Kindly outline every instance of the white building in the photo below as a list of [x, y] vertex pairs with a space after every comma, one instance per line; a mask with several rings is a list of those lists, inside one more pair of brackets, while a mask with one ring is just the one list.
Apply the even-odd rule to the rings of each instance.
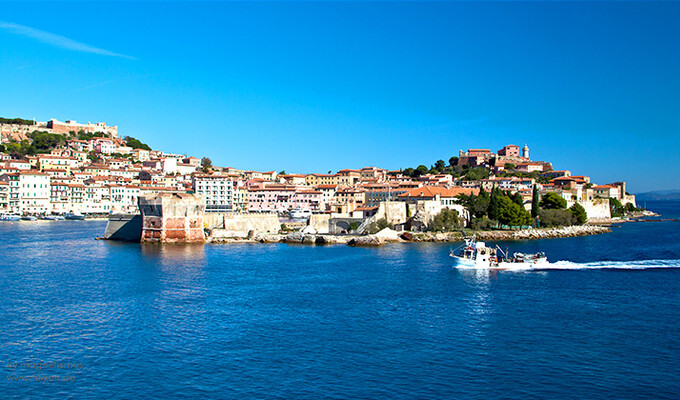
[[9, 208], [11, 212], [26, 214], [42, 214], [50, 211], [50, 176], [41, 172], [31, 171], [21, 171], [23, 172], [5, 174], [0, 177], [0, 179], [9, 184]]
[[195, 193], [203, 196], [206, 206], [205, 212], [225, 212], [234, 210], [234, 190], [232, 177], [226, 175], [212, 174], [197, 174], [193, 176], [193, 189]]

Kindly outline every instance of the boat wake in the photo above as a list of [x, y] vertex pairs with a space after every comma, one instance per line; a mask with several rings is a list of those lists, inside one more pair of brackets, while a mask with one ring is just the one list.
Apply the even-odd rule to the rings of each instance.
[[671, 269], [680, 268], [680, 260], [648, 260], [626, 261], [603, 261], [583, 263], [578, 263], [564, 260], [562, 261], [558, 261], [541, 268], [541, 270], [568, 270], [591, 269], [629, 269], [633, 270], [642, 269]]

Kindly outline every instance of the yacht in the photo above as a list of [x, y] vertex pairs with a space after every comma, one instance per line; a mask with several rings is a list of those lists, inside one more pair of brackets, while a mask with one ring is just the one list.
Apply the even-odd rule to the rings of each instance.
[[295, 219], [305, 219], [310, 218], [312, 214], [311, 210], [298, 208], [291, 210], [289, 213], [290, 218]]
[[36, 216], [30, 215], [26, 215], [20, 218], [23, 220], [30, 221], [37, 221], [38, 218]]
[[82, 214], [78, 212], [70, 212], [65, 215], [65, 219], [70, 220], [84, 220], [85, 218], [86, 217]]
[[507, 251], [504, 251], [497, 246], [495, 248], [487, 247], [485, 243], [478, 241], [474, 236], [471, 238], [466, 238], [465, 243], [454, 250], [450, 251], [450, 255], [454, 260], [456, 268], [463, 269], [513, 270], [517, 270], [540, 269], [548, 267], [549, 263], [544, 253], [527, 254], [516, 252], [510, 257]]

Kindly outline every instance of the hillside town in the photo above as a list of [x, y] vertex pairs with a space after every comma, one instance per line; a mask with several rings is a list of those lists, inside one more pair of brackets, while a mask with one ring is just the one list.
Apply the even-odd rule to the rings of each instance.
[[324, 214], [334, 218], [366, 219], [390, 210], [384, 205], [397, 202], [406, 203], [406, 215], [413, 217], [419, 206], [433, 216], [443, 209], [454, 210], [468, 221], [471, 211], [461, 201], [461, 196], [476, 196], [482, 191], [500, 190], [517, 198], [527, 211], [531, 210], [533, 193], [536, 189], [541, 196], [553, 192], [566, 201], [566, 208], [578, 203], [583, 206], [590, 220], [611, 217], [609, 199], [635, 207], [635, 197], [627, 193], [625, 181], [596, 185], [587, 175], [574, 175], [568, 170], [554, 170], [550, 162], [531, 160], [528, 146], [509, 144], [496, 151], [489, 149], [463, 149], [447, 163], [440, 159], [432, 167], [422, 166], [400, 170], [389, 170], [375, 166], [342, 169], [333, 173], [293, 173], [251, 170], [214, 166], [209, 159], [154, 150], [136, 139], [119, 135], [118, 128], [102, 122], [82, 124], [75, 121], [61, 122], [55, 119], [46, 122], [1, 119], [0, 129], [0, 213], [41, 216], [70, 213], [97, 216], [119, 213], [138, 213], [138, 198], [149, 194], [168, 193], [192, 193], [202, 196], [206, 213], [301, 213], [305, 215]]

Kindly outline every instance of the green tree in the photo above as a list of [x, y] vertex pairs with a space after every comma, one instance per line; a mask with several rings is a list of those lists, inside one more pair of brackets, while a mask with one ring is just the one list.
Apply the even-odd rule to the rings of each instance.
[[422, 175], [427, 174], [429, 170], [428, 169], [425, 165], [420, 165], [414, 170], [414, 174], [413, 177], [418, 177]]
[[501, 191], [494, 186], [491, 191], [489, 205], [487, 213], [488, 217], [493, 220], [499, 220], [500, 212], [501, 205], [499, 199], [499, 192]]
[[538, 217], [539, 213], [539, 193], [537, 185], [533, 185], [532, 198], [532, 203], [531, 214], [534, 219]]
[[531, 224], [531, 216], [524, 208], [513, 201], [507, 196], [498, 196], [499, 211], [498, 220], [501, 224], [512, 226], [523, 226]]
[[29, 120], [18, 118], [1, 118], [0, 116], [0, 124], [8, 124], [29, 125], [35, 125], [35, 123], [33, 120]]
[[201, 166], [204, 173], [206, 173], [210, 171], [213, 167], [213, 165], [211, 159], [207, 157], [203, 157], [201, 161]]
[[33, 145], [37, 152], [46, 152], [57, 147], [65, 142], [66, 137], [62, 135], [45, 132], [34, 131], [33, 133], [29, 134], [33, 141]]
[[151, 147], [135, 138], [127, 136], [125, 139], [125, 144], [126, 142], [127, 146], [131, 147], [134, 149], [152, 150]]
[[453, 156], [449, 158], [449, 165], [452, 167], [458, 166], [457, 165], [459, 159], [460, 158]]
[[457, 211], [445, 208], [431, 220], [429, 229], [433, 231], [446, 232], [454, 231], [458, 229], [462, 226], [460, 217]]
[[638, 208], [632, 203], [627, 203], [625, 206], [625, 211], [628, 212], [635, 212], [640, 211], [640, 208]]
[[624, 215], [624, 207], [620, 201], [618, 199], [614, 198], [609, 198], [610, 212], [612, 217], [620, 217]]
[[544, 209], [566, 209], [567, 202], [563, 197], [558, 194], [554, 192], [549, 192], [544, 194], [539, 204], [540, 207]]
[[504, 168], [507, 170], [515, 170], [515, 165], [511, 163], [505, 163]]
[[490, 198], [489, 197], [489, 193], [482, 189], [481, 189], [478, 195], [473, 194], [469, 195], [462, 194], [457, 196], [458, 200], [468, 211], [473, 219], [480, 218], [486, 216], [488, 211]]
[[542, 209], [539, 213], [540, 222], [542, 227], [549, 227], [568, 226], [573, 225], [574, 218], [571, 212], [567, 210], [561, 209]]
[[91, 152], [88, 152], [87, 158], [93, 163], [101, 162], [102, 160], [100, 156], [96, 153], [93, 151], [89, 151]]
[[469, 169], [465, 175], [464, 180], [472, 181], [476, 181], [488, 178], [490, 174], [490, 170], [488, 168], [484, 167], [476, 167], [478, 168], [473, 168]]
[[440, 159], [435, 162], [434, 167], [435, 170], [440, 173], [443, 172], [446, 166], [445, 162], [444, 161]]
[[520, 193], [518, 192], [514, 192], [516, 193], [508, 194], [508, 198], [509, 196], [513, 202], [522, 207], [524, 207], [524, 200]]
[[576, 203], [570, 207], [569, 211], [572, 215], [574, 224], [582, 225], [586, 223], [587, 221], [587, 214], [583, 206], [578, 203]]

